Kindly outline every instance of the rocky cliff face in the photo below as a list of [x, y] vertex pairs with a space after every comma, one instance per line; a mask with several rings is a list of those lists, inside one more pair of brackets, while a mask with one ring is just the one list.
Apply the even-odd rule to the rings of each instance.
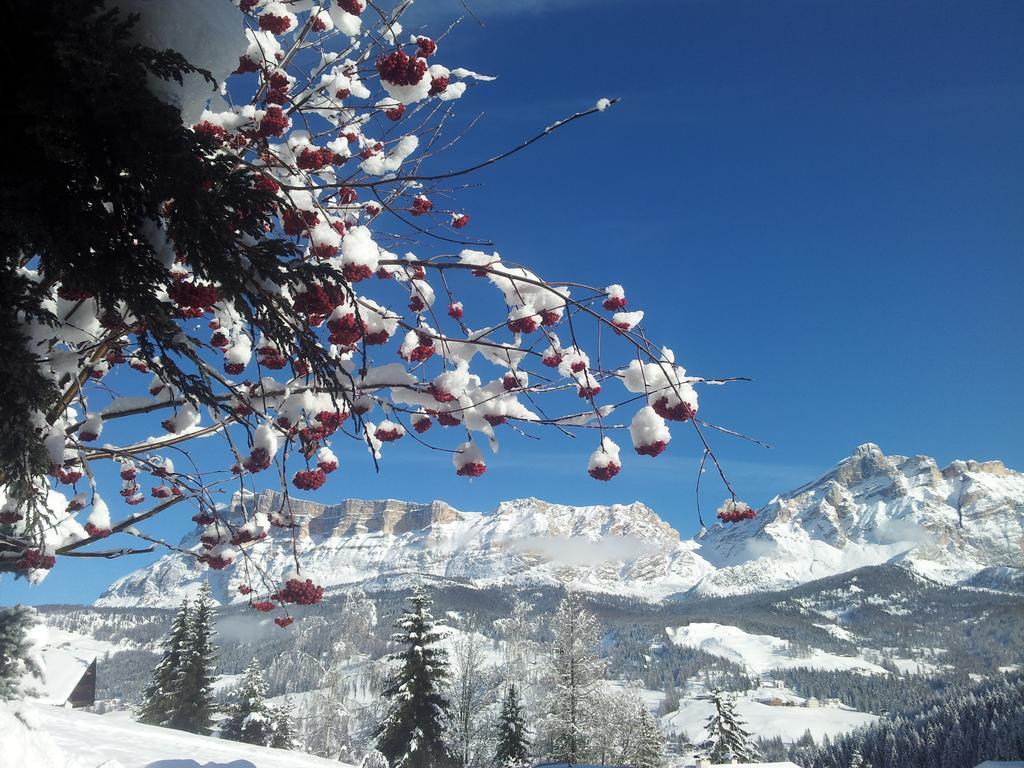
[[750, 526], [716, 527], [699, 537], [701, 555], [716, 568], [697, 588], [703, 594], [729, 594], [754, 590], [786, 588], [814, 579], [864, 566], [893, 561], [903, 563], [921, 575], [947, 583], [965, 580], [988, 567], [1024, 568], [1024, 476], [996, 462], [956, 461], [941, 470], [930, 457], [885, 456], [876, 444], [864, 444], [817, 481], [770, 501]]
[[[581, 589], [653, 599], [689, 592], [701, 595], [726, 595], [780, 589], [865, 566], [896, 562], [928, 578], [954, 584], [997, 574], [1008, 584], [1024, 569], [1024, 476], [996, 462], [956, 461], [941, 470], [930, 457], [885, 456], [876, 445], [865, 444], [816, 481], [771, 500], [751, 522], [715, 526], [687, 540], [644, 504], [576, 507], [529, 499], [502, 502], [492, 514], [461, 512], [444, 503], [347, 500], [332, 505], [290, 499], [291, 511], [300, 526], [296, 547], [305, 572], [326, 587], [360, 584], [370, 589], [403, 586], [422, 575], [481, 587], [571, 584]], [[209, 574], [186, 555], [174, 553], [113, 583], [97, 603], [103, 605], [173, 606], [208, 578], [221, 601], [239, 600], [238, 586], [253, 579], [241, 565]], [[279, 541], [250, 545], [251, 558], [273, 583], [293, 566], [286, 530], [274, 529]], [[285, 501], [278, 493], [264, 492], [232, 501], [232, 514], [277, 511]], [[185, 548], [198, 547], [197, 531], [182, 541]]]

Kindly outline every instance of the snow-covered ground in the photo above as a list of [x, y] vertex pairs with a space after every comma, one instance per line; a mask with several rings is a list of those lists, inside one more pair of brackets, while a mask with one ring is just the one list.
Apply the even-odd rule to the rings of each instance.
[[751, 634], [736, 627], [714, 623], [693, 623], [680, 627], [667, 627], [666, 632], [676, 645], [693, 648], [724, 658], [743, 666], [750, 672], [762, 674], [774, 669], [785, 669], [803, 667], [828, 670], [861, 670], [867, 673], [885, 674], [886, 670], [882, 667], [859, 658], [836, 655], [815, 648], [802, 655], [795, 653], [789, 641], [774, 636]]
[[[737, 698], [736, 711], [747, 724], [746, 728], [755, 737], [769, 738], [779, 736], [787, 743], [796, 742], [808, 729], [818, 743], [826, 733], [830, 738], [872, 723], [879, 718], [875, 715], [859, 712], [848, 708], [831, 706], [811, 707], [799, 706], [806, 701], [788, 689], [762, 688], [748, 692]], [[663, 717], [662, 724], [667, 732], [686, 733], [693, 742], [700, 742], [706, 738], [705, 725], [714, 708], [710, 701], [692, 699], [683, 703], [679, 709]], [[795, 706], [771, 706], [758, 701], [775, 697], [795, 703]]]
[[[21, 768], [159, 768], [346, 768], [346, 764], [309, 755], [305, 753], [259, 747], [152, 726], [143, 725], [123, 717], [108, 717], [41, 704], [27, 703], [22, 707], [35, 732], [27, 733], [5, 710], [0, 712], [0, 763]], [[28, 754], [25, 744], [33, 740], [45, 748], [56, 748], [64, 753], [63, 761], [51, 753], [41, 758], [38, 752]], [[26, 755], [28, 761], [6, 762], [20, 755]]]

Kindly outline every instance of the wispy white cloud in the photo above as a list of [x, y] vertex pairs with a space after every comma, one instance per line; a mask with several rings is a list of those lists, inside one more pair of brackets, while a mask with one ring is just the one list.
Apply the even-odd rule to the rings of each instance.
[[546, 560], [565, 565], [584, 566], [592, 566], [615, 561], [629, 560], [657, 551], [657, 546], [652, 542], [628, 536], [608, 536], [595, 540], [580, 536], [556, 536], [533, 536], [510, 539], [503, 542], [504, 546], [512, 551], [539, 556]]

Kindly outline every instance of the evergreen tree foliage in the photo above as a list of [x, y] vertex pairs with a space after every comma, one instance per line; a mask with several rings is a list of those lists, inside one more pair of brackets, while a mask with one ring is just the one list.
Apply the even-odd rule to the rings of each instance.
[[297, 745], [292, 714], [293, 706], [290, 699], [286, 699], [284, 704], [273, 711], [273, 733], [268, 746], [281, 749], [295, 749]]
[[241, 685], [234, 695], [232, 703], [227, 712], [227, 717], [221, 728], [221, 737], [230, 740], [264, 746], [269, 744], [274, 734], [274, 712], [267, 702], [267, 686], [263, 678], [259, 662], [254, 658], [246, 668]]
[[1016, 674], [989, 681], [964, 692], [955, 692], [944, 696], [927, 706], [879, 721], [869, 727], [835, 740], [832, 744], [822, 746], [806, 765], [812, 768], [924, 768], [971, 768], [987, 760], [1024, 760], [1024, 676]]
[[552, 640], [549, 672], [548, 676], [546, 732], [550, 757], [557, 762], [576, 763], [585, 762], [588, 756], [603, 670], [598, 654], [600, 627], [594, 614], [586, 610], [581, 595], [570, 591], [560, 603], [551, 623]]
[[448, 678], [447, 652], [437, 646], [440, 636], [435, 630], [430, 608], [432, 602], [424, 590], [418, 586], [410, 600], [410, 606], [397, 621], [393, 641], [405, 646], [404, 650], [391, 655], [388, 660], [398, 663], [399, 667], [386, 684], [382, 695], [390, 702], [389, 712], [376, 731], [378, 749], [394, 768], [438, 768], [450, 763], [449, 750], [444, 739], [449, 717], [450, 705], [443, 691]]
[[662, 768], [666, 765], [665, 744], [665, 737], [657, 721], [644, 704], [640, 704], [636, 727], [632, 743], [632, 754], [628, 764], [633, 768]]
[[171, 713], [167, 723], [172, 728], [209, 736], [212, 730], [213, 715], [215, 708], [213, 685], [216, 679], [215, 664], [218, 652], [213, 643], [213, 606], [208, 585], [204, 585], [192, 610], [177, 671], [173, 685]]
[[735, 701], [732, 695], [717, 689], [711, 696], [716, 711], [709, 717], [707, 725], [708, 737], [710, 744], [710, 757], [713, 762], [726, 763], [734, 756], [739, 763], [753, 762], [759, 757], [757, 749], [751, 740], [750, 733], [743, 728], [745, 724], [735, 712]]
[[42, 671], [33, 652], [33, 644], [29, 636], [29, 631], [37, 622], [35, 610], [27, 606], [17, 605], [12, 607], [0, 609], [0, 702], [21, 698], [27, 694], [25, 683], [26, 679], [32, 676], [41, 677]]
[[374, 749], [366, 754], [360, 764], [360, 768], [390, 768], [387, 758], [379, 751]]
[[497, 746], [493, 764], [498, 768], [519, 768], [529, 765], [529, 742], [526, 730], [524, 710], [517, 687], [513, 682], [508, 687], [502, 702], [502, 708], [497, 728]]
[[187, 651], [192, 615], [191, 607], [187, 598], [182, 603], [175, 616], [170, 633], [163, 644], [163, 656], [154, 671], [152, 681], [143, 694], [143, 702], [137, 713], [137, 721], [151, 725], [168, 726], [175, 711], [175, 693], [182, 664], [182, 660]]

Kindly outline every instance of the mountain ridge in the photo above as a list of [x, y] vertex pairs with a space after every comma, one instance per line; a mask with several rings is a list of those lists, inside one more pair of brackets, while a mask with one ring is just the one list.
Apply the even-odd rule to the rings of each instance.
[[[419, 574], [479, 587], [565, 584], [582, 590], [657, 600], [686, 593], [709, 597], [785, 589], [819, 578], [868, 566], [894, 562], [940, 583], [966, 583], [988, 569], [1024, 570], [1024, 476], [998, 462], [954, 461], [942, 469], [928, 456], [886, 456], [878, 446], [867, 442], [816, 480], [769, 500], [754, 520], [734, 525], [716, 524], [687, 539], [643, 503], [579, 506], [556, 504], [531, 497], [500, 502], [492, 513], [464, 512], [438, 500], [426, 503], [349, 499], [330, 504], [289, 498], [290, 510], [298, 526], [296, 547], [304, 571], [327, 588], [359, 584], [371, 590], [405, 586]], [[113, 606], [173, 606], [208, 578], [205, 569], [184, 554], [172, 554], [114, 582], [95, 604]], [[252, 557], [273, 583], [294, 565], [288, 548], [261, 542], [248, 545]], [[273, 512], [284, 502], [280, 493], [265, 491], [232, 500], [232, 517]], [[218, 600], [240, 602], [239, 586], [248, 581], [243, 568], [235, 566], [208, 575]], [[198, 528], [181, 542], [185, 549], [198, 547]], [[287, 529], [272, 529], [272, 539], [292, 536]]]

